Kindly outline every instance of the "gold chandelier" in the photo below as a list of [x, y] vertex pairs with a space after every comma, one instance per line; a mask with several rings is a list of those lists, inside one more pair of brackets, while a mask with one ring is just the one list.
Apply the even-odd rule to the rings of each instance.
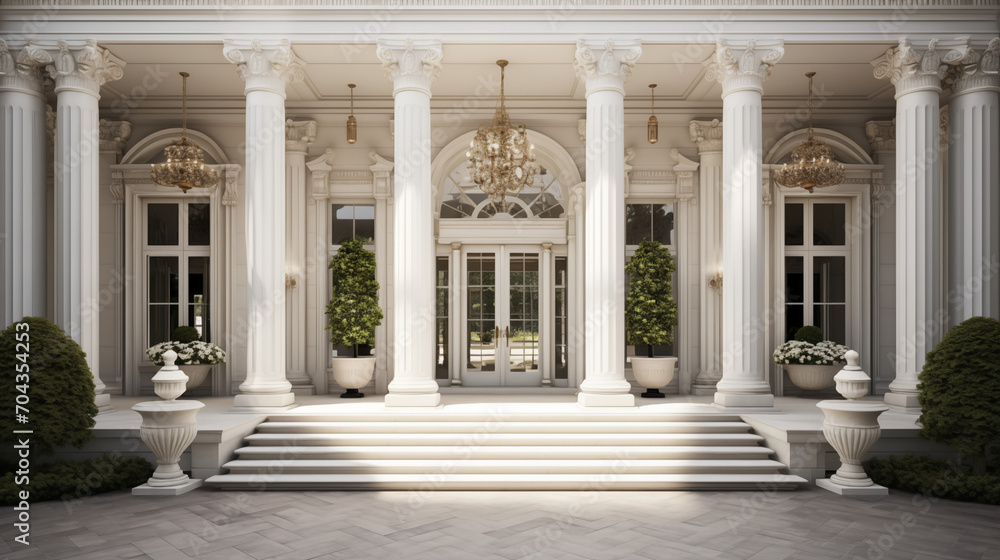
[[182, 137], [173, 144], [165, 148], [166, 162], [152, 165], [151, 176], [155, 183], [164, 186], [180, 188], [185, 193], [192, 188], [210, 188], [218, 182], [219, 175], [217, 171], [206, 167], [204, 161], [204, 152], [195, 142], [187, 138], [186, 129], [186, 80], [190, 75], [186, 72], [181, 72], [182, 82]]
[[512, 125], [505, 107], [504, 82], [504, 69], [509, 63], [505, 60], [498, 60], [497, 64], [501, 69], [500, 104], [489, 127], [480, 127], [475, 137], [470, 143], [470, 149], [466, 155], [472, 181], [488, 195], [493, 207], [497, 213], [507, 213], [510, 207], [507, 196], [519, 194], [525, 186], [532, 185], [537, 168], [531, 164], [535, 161], [534, 146], [528, 142], [524, 125], [516, 126]]
[[775, 174], [775, 180], [783, 186], [803, 188], [812, 194], [814, 188], [821, 188], [841, 184], [845, 178], [844, 165], [836, 161], [829, 147], [819, 140], [814, 139], [814, 135], [812, 123], [812, 108], [813, 98], [812, 79], [816, 72], [809, 72], [805, 74], [809, 81], [808, 114], [809, 121], [808, 138], [804, 143], [794, 149], [791, 155], [792, 163], [783, 165]]

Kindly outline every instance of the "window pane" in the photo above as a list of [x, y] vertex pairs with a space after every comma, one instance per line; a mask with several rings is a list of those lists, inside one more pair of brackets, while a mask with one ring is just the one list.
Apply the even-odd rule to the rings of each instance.
[[332, 241], [333, 245], [339, 245], [346, 241], [354, 238], [354, 228], [353, 224], [354, 216], [354, 206], [333, 204], [332, 206], [333, 214], [333, 221], [332, 228], [333, 232]]
[[846, 232], [845, 225], [846, 205], [842, 203], [818, 203], [813, 205], [813, 245], [831, 245], [842, 246], [846, 244]]
[[162, 342], [169, 341], [173, 330], [177, 328], [179, 324], [178, 317], [178, 305], [174, 304], [166, 305], [149, 305], [149, 323], [148, 327], [149, 337], [148, 345], [151, 346]]
[[790, 304], [786, 306], [785, 316], [786, 330], [786, 335], [785, 340], [792, 340], [797, 330], [803, 326], [804, 326], [804, 306], [800, 304]]
[[552, 347], [554, 351], [555, 379], [568, 379], [567, 346], [567, 331], [568, 323], [566, 293], [567, 265], [567, 257], [555, 257], [555, 311], [554, 338]]
[[148, 299], [149, 303], [178, 303], [179, 291], [179, 270], [178, 257], [149, 257]]
[[626, 245], [637, 245], [644, 239], [649, 239], [652, 232], [652, 206], [648, 204], [628, 204], [626, 207]]
[[362, 239], [364, 244], [369, 245], [374, 244], [375, 232], [375, 215], [374, 206], [368, 205], [359, 205], [354, 207], [355, 209], [354, 225], [356, 238]]
[[673, 204], [658, 204], [652, 206], [652, 240], [657, 241], [665, 245], [673, 245], [674, 219], [674, 208]]
[[846, 303], [846, 257], [840, 256], [830, 256], [826, 257], [813, 257], [813, 284], [814, 302], [819, 303]]
[[207, 203], [195, 203], [188, 205], [188, 244], [195, 246], [202, 246], [210, 244], [210, 205]]
[[449, 375], [448, 371], [449, 363], [448, 357], [449, 353], [449, 308], [448, 304], [449, 292], [448, 283], [449, 261], [448, 257], [438, 257], [436, 266], [438, 281], [436, 292], [436, 345], [437, 349], [435, 362], [436, 366], [436, 379], [448, 379]]
[[800, 203], [786, 203], [784, 209], [784, 244], [792, 246], [800, 246], [804, 244], [804, 206]]
[[208, 341], [210, 332], [209, 295], [209, 257], [190, 257], [188, 268], [188, 286], [189, 300], [187, 324], [196, 328], [200, 335], [202, 340]]
[[785, 283], [786, 287], [785, 291], [786, 301], [790, 303], [802, 303], [804, 300], [804, 282], [803, 257], [785, 257]]
[[175, 246], [179, 244], [179, 205], [175, 203], [156, 203], [148, 205], [147, 212], [147, 241], [148, 245], [167, 246]]
[[824, 339], [831, 340], [840, 344], [846, 344], [846, 305], [841, 304], [827, 305], [822, 305], [818, 304], [814, 306], [814, 324], [822, 329]]

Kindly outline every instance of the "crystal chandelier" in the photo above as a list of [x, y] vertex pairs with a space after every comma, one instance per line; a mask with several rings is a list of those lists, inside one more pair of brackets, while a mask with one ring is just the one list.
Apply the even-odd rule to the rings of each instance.
[[836, 161], [829, 147], [821, 141], [814, 139], [812, 120], [812, 108], [813, 98], [812, 79], [816, 72], [809, 72], [805, 74], [809, 81], [808, 114], [809, 121], [808, 138], [804, 143], [794, 149], [791, 154], [792, 164], [785, 163], [775, 174], [775, 180], [783, 186], [803, 188], [812, 194], [814, 188], [821, 188], [839, 184], [845, 180], [845, 171], [843, 165]]
[[204, 160], [204, 152], [198, 145], [187, 137], [186, 130], [186, 80], [190, 75], [186, 72], [181, 72], [182, 82], [182, 137], [173, 144], [165, 148], [166, 162], [152, 165], [151, 176], [155, 183], [163, 186], [178, 187], [185, 193], [192, 188], [210, 188], [218, 182], [219, 174], [216, 170], [206, 167]]
[[504, 83], [504, 69], [509, 63], [505, 60], [498, 60], [497, 64], [501, 69], [500, 104], [489, 127], [480, 127], [466, 155], [472, 181], [488, 195], [493, 207], [497, 213], [508, 213], [510, 206], [506, 196], [519, 194], [526, 185], [532, 185], [537, 169], [533, 164], [535, 160], [534, 147], [528, 141], [524, 125], [513, 127], [505, 106]]

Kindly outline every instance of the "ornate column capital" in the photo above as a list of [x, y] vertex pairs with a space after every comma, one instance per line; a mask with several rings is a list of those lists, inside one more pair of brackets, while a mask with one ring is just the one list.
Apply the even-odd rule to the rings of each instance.
[[624, 95], [624, 85], [642, 52], [640, 39], [615, 41], [611, 38], [603, 42], [591, 40], [578, 39], [574, 66], [578, 75], [586, 84], [586, 94], [607, 90], [616, 91]]
[[711, 121], [690, 121], [689, 126], [689, 134], [691, 141], [697, 145], [699, 153], [714, 152], [722, 152], [723, 124], [718, 118]]
[[101, 87], [107, 82], [121, 79], [125, 62], [112, 55], [109, 50], [99, 47], [94, 39], [87, 39], [83, 41], [58, 41], [54, 49], [48, 49], [51, 61], [45, 69], [55, 81], [55, 91], [77, 91], [99, 97]]
[[385, 72], [386, 79], [394, 85], [394, 97], [399, 91], [412, 90], [423, 92], [429, 96], [431, 83], [436, 79], [441, 69], [442, 49], [440, 40], [396, 40], [378, 39], [376, 54]]
[[784, 55], [783, 39], [762, 40], [751, 39], [744, 45], [734, 46], [724, 39], [718, 39], [717, 48], [707, 70], [706, 79], [718, 81], [723, 87], [723, 97], [734, 92], [748, 90], [763, 93], [763, 82], [769, 76], [771, 69]]
[[296, 57], [288, 39], [265, 41], [254, 39], [250, 41], [225, 39], [223, 53], [226, 59], [237, 66], [238, 73], [245, 82], [245, 94], [254, 91], [266, 91], [279, 94], [284, 98], [286, 84], [304, 79], [303, 62]]
[[895, 120], [888, 121], [868, 121], [865, 126], [865, 132], [871, 148], [871, 153], [886, 152], [895, 152]]
[[317, 133], [317, 121], [294, 121], [290, 119], [285, 122], [285, 141], [286, 151], [291, 152], [306, 152], [309, 145], [315, 141]]
[[1000, 91], [1000, 37], [991, 40], [988, 46], [980, 52], [971, 47], [963, 59], [953, 64], [949, 69], [945, 79], [945, 84], [950, 87], [954, 96], [979, 91]]
[[948, 65], [959, 62], [968, 56], [969, 47], [967, 39], [944, 41], [933, 39], [929, 42], [927, 50], [916, 50], [908, 38], [900, 38], [898, 46], [889, 48], [884, 55], [870, 62], [874, 68], [874, 76], [878, 79], [889, 78], [896, 89], [896, 98], [909, 93], [920, 91], [941, 92], [941, 81], [948, 69]]
[[100, 151], [112, 151], [119, 155], [123, 153], [126, 143], [130, 137], [131, 133], [131, 124], [126, 121], [113, 121], [102, 119], [99, 122], [99, 131]]
[[44, 75], [43, 70], [45, 66], [53, 62], [51, 54], [40, 47], [29, 42], [25, 44], [19, 49], [9, 48], [7, 43], [0, 38], [0, 91], [17, 91], [42, 96]]

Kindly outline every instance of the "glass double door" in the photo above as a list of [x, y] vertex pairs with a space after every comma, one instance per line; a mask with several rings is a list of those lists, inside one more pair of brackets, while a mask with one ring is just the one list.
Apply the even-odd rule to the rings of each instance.
[[462, 379], [462, 386], [541, 386], [540, 359], [540, 256], [538, 251], [515, 246], [499, 245], [470, 248], [465, 251], [463, 259], [463, 279], [465, 284], [462, 296], [462, 321], [464, 365]]

